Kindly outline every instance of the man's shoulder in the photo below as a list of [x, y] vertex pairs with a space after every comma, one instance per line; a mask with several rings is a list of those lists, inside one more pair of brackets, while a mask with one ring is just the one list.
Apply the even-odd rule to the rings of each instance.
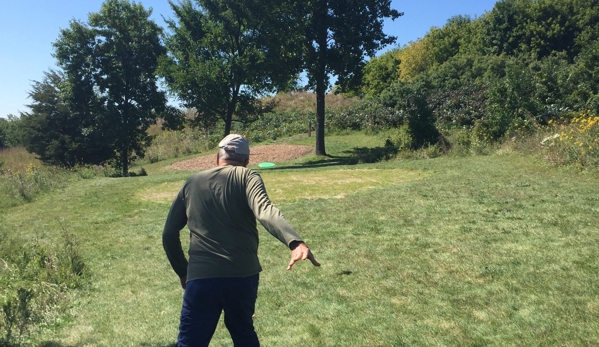
[[219, 166], [211, 168], [206, 170], [200, 171], [192, 175], [189, 179], [190, 181], [212, 177], [216, 175], [225, 174], [232, 174], [236, 176], [243, 177], [250, 177], [255, 176], [260, 177], [259, 173], [253, 170], [246, 167], [240, 166], [234, 166]]

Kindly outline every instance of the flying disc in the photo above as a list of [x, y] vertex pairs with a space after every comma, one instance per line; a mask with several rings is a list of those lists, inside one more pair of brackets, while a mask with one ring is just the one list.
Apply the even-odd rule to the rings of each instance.
[[263, 168], [270, 168], [275, 167], [275, 163], [269, 162], [263, 162], [258, 164], [258, 167]]

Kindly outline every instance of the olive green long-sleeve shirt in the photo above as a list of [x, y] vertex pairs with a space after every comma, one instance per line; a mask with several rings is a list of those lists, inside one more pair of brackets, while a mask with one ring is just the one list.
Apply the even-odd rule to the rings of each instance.
[[[197, 173], [186, 181], [174, 200], [167, 218], [162, 236], [165, 252], [174, 270], [180, 277], [187, 276], [187, 280], [221, 277], [245, 277], [259, 273], [261, 269], [257, 254], [259, 242], [256, 219], [274, 236], [289, 247], [292, 241], [303, 241], [275, 206], [273, 206], [267, 195], [262, 179], [256, 171], [240, 166], [221, 166]], [[189, 261], [185, 258], [179, 236], [185, 225], [190, 229]]]

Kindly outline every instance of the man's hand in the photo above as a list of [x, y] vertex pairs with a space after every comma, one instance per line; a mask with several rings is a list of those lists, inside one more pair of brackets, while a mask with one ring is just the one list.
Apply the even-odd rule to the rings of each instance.
[[293, 265], [300, 260], [304, 260], [309, 259], [314, 266], [320, 266], [320, 263], [318, 263], [313, 255], [310, 250], [305, 243], [295, 241], [291, 243], [290, 247], [292, 250], [291, 255], [291, 259], [288, 265], [287, 270], [291, 270]]
[[187, 289], [186, 288], [186, 276], [182, 277], [180, 277], [180, 283], [183, 290]]

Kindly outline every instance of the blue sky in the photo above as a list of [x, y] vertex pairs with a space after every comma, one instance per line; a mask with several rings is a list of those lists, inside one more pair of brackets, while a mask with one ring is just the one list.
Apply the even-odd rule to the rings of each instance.
[[[56, 67], [55, 60], [52, 56], [52, 43], [58, 38], [60, 29], [68, 27], [70, 20], [75, 19], [86, 22], [88, 13], [99, 11], [103, 0], [3, 0], [0, 14], [0, 117], [5, 117], [9, 114], [18, 115], [29, 110], [27, 106], [31, 101], [28, 97], [32, 82], [43, 80], [44, 72]], [[392, 7], [406, 14], [394, 21], [387, 21], [384, 30], [388, 34], [398, 37], [396, 45], [388, 48], [402, 46], [423, 36], [433, 26], [442, 27], [448, 19], [456, 15], [469, 15], [473, 18], [478, 17], [492, 9], [497, 0], [462, 0], [458, 1], [440, 0], [392, 0]], [[162, 17], [170, 18], [174, 16], [166, 0], [142, 0], [135, 2], [141, 3], [147, 8], [153, 8], [152, 18], [161, 26], [165, 27]]]

